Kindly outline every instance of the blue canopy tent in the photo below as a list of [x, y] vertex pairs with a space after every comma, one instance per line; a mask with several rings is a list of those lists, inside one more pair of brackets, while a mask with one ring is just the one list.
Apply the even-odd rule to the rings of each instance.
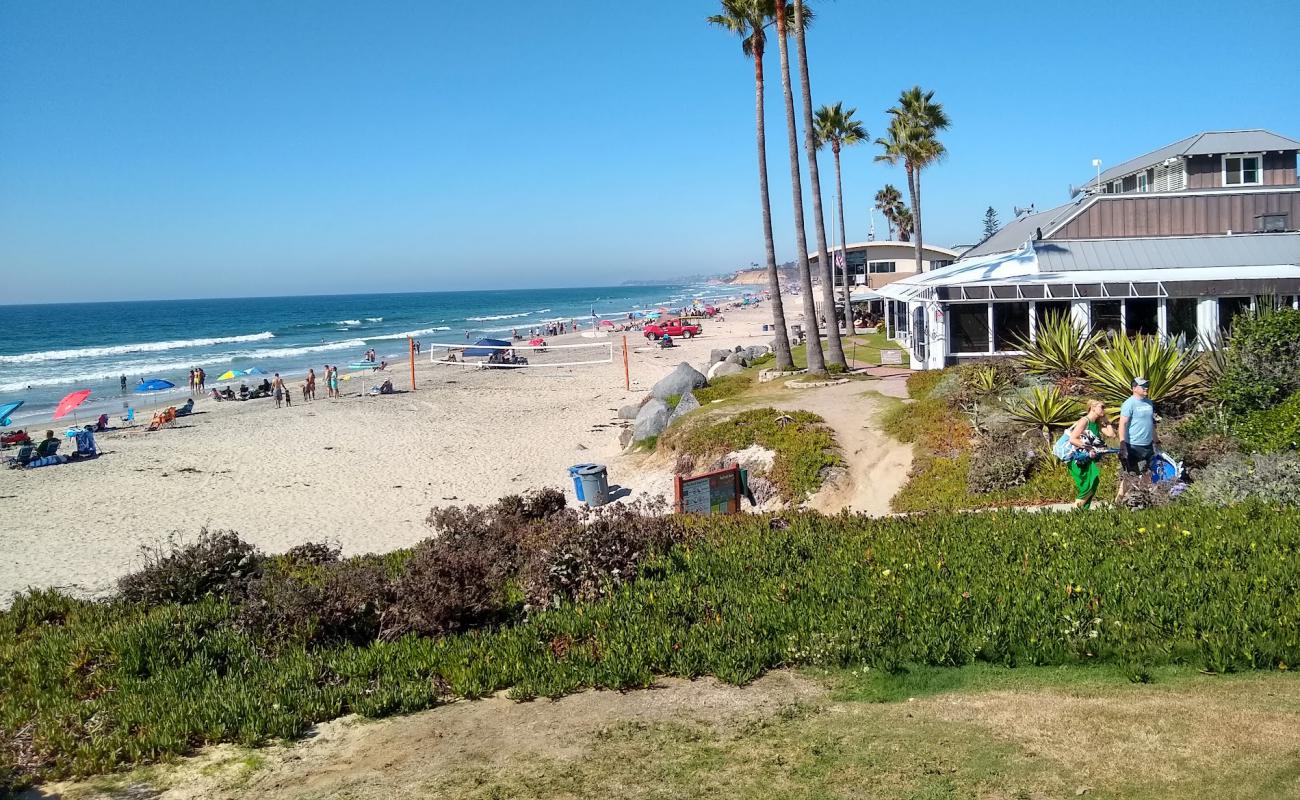
[[511, 348], [513, 345], [509, 342], [504, 340], [488, 338], [483, 338], [475, 342], [474, 346], [466, 348], [462, 354], [466, 357], [490, 357], [495, 352], [501, 352], [501, 348]]

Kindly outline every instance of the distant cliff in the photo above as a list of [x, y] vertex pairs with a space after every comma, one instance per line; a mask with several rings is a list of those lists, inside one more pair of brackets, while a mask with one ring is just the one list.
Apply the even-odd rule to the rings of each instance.
[[[768, 278], [766, 269], [750, 269], [737, 271], [725, 282], [731, 285], [742, 285], [767, 286]], [[779, 279], [783, 287], [797, 283], [797, 279], [793, 269], [784, 265], [778, 268]]]

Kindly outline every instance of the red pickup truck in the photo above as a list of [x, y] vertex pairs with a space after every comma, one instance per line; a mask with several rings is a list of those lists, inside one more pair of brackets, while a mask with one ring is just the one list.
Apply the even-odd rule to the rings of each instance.
[[644, 328], [644, 334], [647, 339], [657, 340], [665, 335], [678, 338], [691, 338], [702, 333], [702, 329], [700, 325], [688, 323], [678, 320], [670, 320], [647, 324]]

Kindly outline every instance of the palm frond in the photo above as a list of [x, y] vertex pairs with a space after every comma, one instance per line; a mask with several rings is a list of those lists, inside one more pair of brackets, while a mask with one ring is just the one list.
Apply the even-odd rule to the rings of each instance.
[[1103, 337], [1100, 333], [1088, 334], [1076, 326], [1068, 314], [1049, 313], [1038, 323], [1035, 336], [1032, 340], [1017, 338], [1013, 346], [1024, 353], [1019, 359], [1029, 373], [1057, 378], [1075, 377], [1083, 374], [1085, 368], [1094, 355]]
[[1204, 392], [1204, 384], [1199, 378], [1200, 358], [1195, 351], [1179, 342], [1155, 336], [1129, 336], [1118, 334], [1107, 338], [1084, 369], [1085, 379], [1093, 390], [1111, 406], [1119, 406], [1130, 396], [1133, 377], [1144, 377], [1149, 381], [1148, 395], [1152, 402], [1169, 406], [1183, 406]]

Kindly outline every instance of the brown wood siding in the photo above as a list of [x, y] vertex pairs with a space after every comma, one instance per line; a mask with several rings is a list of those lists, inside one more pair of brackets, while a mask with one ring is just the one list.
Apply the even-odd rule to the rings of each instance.
[[1285, 151], [1281, 153], [1274, 152], [1265, 154], [1263, 167], [1264, 175], [1263, 179], [1266, 185], [1297, 185], [1297, 151]]
[[1287, 229], [1300, 229], [1300, 192], [1260, 192], [1181, 196], [1141, 195], [1108, 196], [1095, 202], [1048, 239], [1116, 238], [1221, 234], [1227, 231], [1250, 232], [1256, 230], [1256, 217], [1268, 214], [1288, 214]]
[[1185, 159], [1186, 177], [1186, 188], [1190, 190], [1216, 188], [1222, 185], [1222, 165], [1218, 156], [1193, 156]]

